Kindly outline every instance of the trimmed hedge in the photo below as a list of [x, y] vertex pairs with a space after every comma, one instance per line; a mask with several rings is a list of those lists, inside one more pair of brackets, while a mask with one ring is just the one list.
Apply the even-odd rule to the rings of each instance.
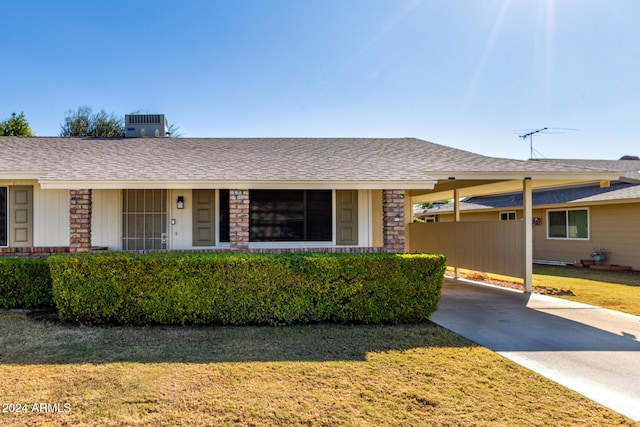
[[61, 320], [95, 324], [208, 324], [231, 325], [262, 324], [291, 324], [315, 322], [399, 323], [424, 321], [437, 309], [445, 268], [445, 257], [440, 255], [346, 254], [270, 254], [216, 253], [200, 254], [156, 253], [140, 255], [120, 253], [61, 255], [49, 258], [53, 284], [54, 298]]
[[52, 283], [49, 268], [47, 261], [43, 259], [21, 258], [0, 258], [0, 308], [6, 309], [17, 308], [38, 308], [53, 307]]

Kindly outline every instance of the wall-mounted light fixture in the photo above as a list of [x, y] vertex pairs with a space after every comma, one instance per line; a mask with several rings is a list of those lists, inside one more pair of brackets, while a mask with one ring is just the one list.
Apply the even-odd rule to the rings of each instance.
[[184, 196], [178, 196], [177, 199], [177, 209], [183, 209], [184, 207]]

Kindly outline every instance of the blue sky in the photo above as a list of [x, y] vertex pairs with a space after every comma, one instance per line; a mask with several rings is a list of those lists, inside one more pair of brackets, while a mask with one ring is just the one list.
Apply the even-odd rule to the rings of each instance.
[[3, 4], [0, 29], [1, 67], [0, 120], [22, 110], [38, 136], [56, 135], [67, 111], [83, 105], [121, 115], [137, 110], [164, 114], [189, 137], [415, 137], [487, 155], [525, 159], [529, 157], [529, 144], [517, 134], [545, 127], [570, 129], [535, 136], [533, 141], [538, 157], [594, 158], [615, 159], [625, 154], [640, 155], [640, 24], [640, 0], [503, 0], [219, 0], [201, 1], [133, 0], [71, 1], [24, 0]]

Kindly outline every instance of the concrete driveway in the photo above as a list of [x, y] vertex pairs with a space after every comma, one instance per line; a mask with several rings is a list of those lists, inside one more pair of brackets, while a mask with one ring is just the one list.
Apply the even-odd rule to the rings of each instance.
[[636, 421], [640, 421], [640, 317], [588, 305], [536, 294], [527, 294], [507, 289], [460, 280], [445, 279], [439, 310], [431, 317], [432, 321], [500, 354]]

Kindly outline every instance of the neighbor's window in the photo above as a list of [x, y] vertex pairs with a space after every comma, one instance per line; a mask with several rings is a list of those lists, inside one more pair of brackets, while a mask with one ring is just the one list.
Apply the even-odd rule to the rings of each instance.
[[249, 227], [250, 241], [254, 242], [305, 241], [332, 241], [332, 190], [249, 190], [250, 210]]
[[0, 246], [7, 246], [8, 242], [7, 235], [8, 237], [8, 216], [7, 207], [8, 187], [0, 187]]
[[587, 209], [572, 209], [570, 210], [555, 210], [546, 212], [548, 216], [547, 221], [548, 226], [547, 231], [547, 237], [551, 239], [589, 239], [589, 217]]
[[500, 220], [506, 221], [509, 220], [516, 220], [516, 212], [514, 211], [510, 211], [506, 212], [500, 212]]

